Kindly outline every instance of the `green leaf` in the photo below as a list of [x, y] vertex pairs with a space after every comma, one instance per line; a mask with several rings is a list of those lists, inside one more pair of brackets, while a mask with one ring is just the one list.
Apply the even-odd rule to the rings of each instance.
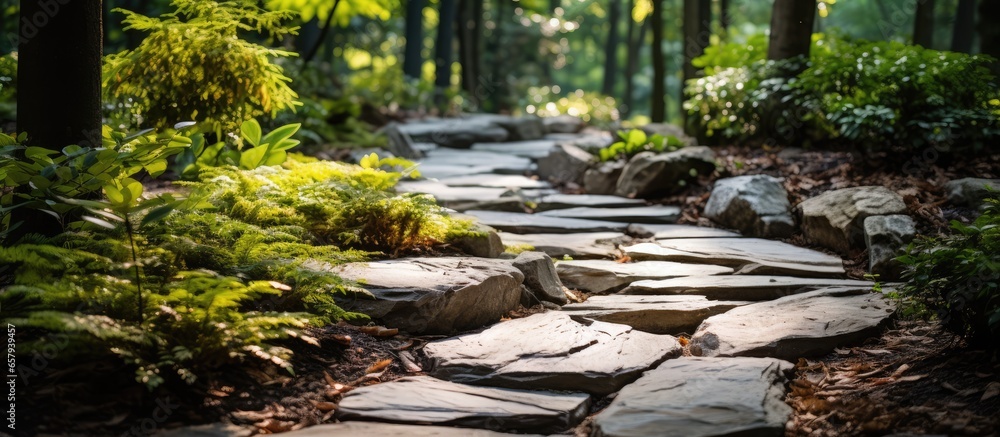
[[161, 220], [171, 213], [175, 209], [176, 205], [175, 203], [170, 203], [153, 209], [143, 217], [140, 225], [144, 226], [144, 225]]
[[84, 215], [80, 218], [85, 221], [107, 229], [115, 229], [116, 227], [115, 225], [109, 222], [97, 217]]
[[261, 142], [265, 143], [279, 145], [283, 151], [284, 150], [298, 144], [298, 141], [295, 141], [295, 144], [285, 147], [284, 141], [288, 139], [301, 128], [301, 123], [293, 123], [295, 124], [290, 124], [279, 127], [273, 130], [261, 139]]
[[40, 147], [36, 147], [32, 146], [25, 149], [25, 157], [34, 161], [39, 162], [37, 161], [46, 162], [52, 162], [48, 156], [59, 152], [53, 150]]
[[123, 187], [121, 191], [125, 199], [125, 204], [131, 204], [140, 198], [143, 192], [143, 187], [141, 183], [131, 178], [124, 178], [121, 183]]
[[254, 146], [257, 146], [261, 141], [262, 130], [258, 122], [254, 119], [250, 119], [242, 123], [240, 130], [243, 137]]
[[103, 190], [106, 196], [111, 203], [116, 205], [120, 205], [125, 203], [125, 197], [121, 190], [117, 187], [111, 184], [104, 186]]
[[628, 134], [627, 144], [632, 145], [641, 145], [647, 143], [647, 136], [642, 130], [638, 129], [632, 129]]
[[153, 177], [157, 177], [166, 171], [168, 164], [166, 159], [162, 159], [153, 162], [145, 166], [145, 170]]
[[254, 169], [260, 166], [264, 161], [269, 148], [266, 144], [249, 149], [243, 151], [239, 159], [239, 164], [240, 168], [249, 170], [250, 169]]
[[267, 166], [271, 166], [280, 165], [286, 161], [287, 157], [287, 153], [282, 150], [270, 150], [265, 156], [264, 161], [261, 165]]

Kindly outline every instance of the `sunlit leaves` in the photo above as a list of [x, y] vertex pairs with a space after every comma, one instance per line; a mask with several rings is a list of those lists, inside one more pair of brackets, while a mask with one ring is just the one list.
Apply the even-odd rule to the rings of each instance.
[[[383, 20], [388, 20], [392, 11], [399, 8], [399, 0], [339, 0], [334, 13], [333, 22], [342, 27], [347, 26], [352, 18], [357, 16]], [[268, 0], [266, 4], [268, 8], [275, 11], [288, 10], [297, 12], [304, 23], [316, 18], [324, 21], [338, 0], [322, 0], [318, 1], [306, 0]]]

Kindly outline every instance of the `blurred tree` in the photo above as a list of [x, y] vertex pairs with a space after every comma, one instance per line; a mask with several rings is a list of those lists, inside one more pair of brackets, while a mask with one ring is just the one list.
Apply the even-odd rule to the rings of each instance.
[[981, 52], [993, 57], [992, 69], [995, 75], [1000, 76], [1000, 1], [994, 0], [980, 0], [979, 15], [980, 20], [979, 24], [980, 42]]
[[975, 28], [975, 16], [976, 0], [958, 0], [952, 36], [951, 46], [951, 50], [956, 52], [971, 53], [972, 51]]
[[419, 79], [421, 76], [421, 69], [423, 61], [421, 54], [423, 42], [423, 9], [427, 0], [406, 0], [405, 23], [405, 45], [403, 57], [403, 72], [407, 77]]
[[336, 10], [342, 0], [334, 0], [334, 3], [327, 13], [320, 31], [316, 38], [316, 40], [308, 51], [303, 57], [303, 63], [309, 63], [317, 54], [320, 48], [326, 40], [328, 34], [333, 23], [333, 20]]
[[649, 18], [651, 22], [653, 38], [652, 39], [653, 82], [651, 96], [651, 106], [650, 113], [651, 121], [657, 123], [664, 122], [666, 118], [666, 106], [665, 102], [666, 94], [665, 84], [666, 76], [666, 62], [664, 54], [664, 27], [663, 16], [664, 0], [652, 0], [652, 12]]
[[638, 13], [637, 10], [638, 3], [634, 0], [630, 0], [628, 7], [628, 20], [626, 41], [627, 49], [627, 55], [625, 77], [625, 89], [623, 99], [623, 109], [622, 118], [625, 119], [633, 112], [635, 77], [641, 55], [641, 51], [644, 46], [645, 36], [649, 27], [649, 20], [645, 20], [645, 11]]
[[609, 23], [609, 31], [606, 40], [604, 70], [603, 74], [602, 93], [607, 96], [615, 96], [614, 90], [618, 68], [618, 48], [620, 44], [619, 29], [619, 23], [621, 19], [621, 0], [609, 0], [607, 19]]
[[933, 48], [934, 25], [935, 17], [934, 13], [935, 5], [935, 0], [917, 0], [916, 3], [913, 34], [912, 36], [913, 44], [928, 48]]
[[683, 0], [683, 39], [682, 43], [683, 59], [683, 76], [679, 94], [682, 118], [686, 113], [682, 106], [685, 99], [683, 92], [684, 85], [689, 80], [694, 79], [698, 71], [692, 64], [692, 59], [702, 55], [710, 40], [711, 32], [710, 28], [711, 18], [711, 0]]
[[771, 27], [768, 51], [768, 60], [778, 60], [792, 58], [798, 56], [804, 56], [808, 57], [810, 49], [817, 4], [811, 0], [775, 0], [772, 8]]
[[723, 32], [728, 32], [729, 28], [731, 24], [730, 7], [730, 0], [720, 0], [719, 4], [720, 14], [719, 19], [719, 23], [720, 27]]
[[454, 30], [457, 9], [456, 0], [440, 0], [438, 9], [439, 11], [439, 23], [437, 31], [435, 49], [435, 85], [439, 88], [446, 88], [450, 86], [451, 68], [453, 56]]
[[481, 98], [477, 94], [477, 88], [479, 83], [481, 59], [480, 61], [483, 8], [483, 0], [461, 0], [459, 6], [459, 27], [458, 31], [459, 49], [459, 61], [461, 65], [461, 78], [462, 88], [471, 98], [476, 99]]

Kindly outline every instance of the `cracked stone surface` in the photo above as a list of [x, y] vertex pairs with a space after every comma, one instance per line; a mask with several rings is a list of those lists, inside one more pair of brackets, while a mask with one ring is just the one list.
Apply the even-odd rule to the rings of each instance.
[[636, 281], [651, 279], [663, 279], [690, 276], [701, 276], [730, 274], [734, 270], [728, 267], [709, 265], [688, 264], [664, 261], [648, 261], [633, 263], [621, 263], [610, 260], [574, 260], [572, 261], [561, 261], [556, 264], [556, 270], [560, 278], [567, 287], [588, 292], [601, 293], [616, 291], [629, 284]]
[[564, 234], [519, 234], [508, 232], [500, 233], [501, 239], [506, 246], [531, 246], [534, 250], [545, 253], [554, 259], [561, 259], [566, 256], [576, 259], [603, 258], [611, 258], [618, 245], [630, 242], [631, 238], [622, 233], [614, 232], [600, 232]]
[[828, 191], [800, 203], [798, 207], [802, 215], [802, 232], [810, 241], [843, 254], [847, 254], [853, 249], [864, 248], [864, 240], [863, 221], [869, 216], [906, 214], [907, 209], [902, 197], [894, 191], [882, 186], [864, 186]]
[[777, 241], [751, 238], [711, 238], [697, 239], [684, 239], [660, 240], [656, 243], [643, 243], [623, 248], [626, 254], [636, 260], [659, 260], [723, 265], [733, 267], [744, 273], [782, 275], [791, 275], [811, 277], [844, 277], [843, 261], [839, 257]]
[[750, 303], [743, 301], [713, 301], [701, 296], [652, 296], [610, 295], [608, 296], [592, 296], [585, 302], [566, 305], [561, 310], [575, 319], [589, 319], [612, 323], [624, 324], [645, 332], [675, 335], [683, 333], [692, 334], [704, 319]]

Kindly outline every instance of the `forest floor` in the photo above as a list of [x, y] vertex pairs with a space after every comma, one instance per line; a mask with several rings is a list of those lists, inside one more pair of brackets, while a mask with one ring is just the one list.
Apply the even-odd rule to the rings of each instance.
[[[276, 433], [330, 421], [342, 394], [354, 387], [388, 381], [421, 370], [407, 359], [408, 351], [436, 338], [387, 335], [378, 329], [336, 325], [314, 330], [313, 335], [320, 340], [320, 348], [293, 341], [285, 345], [294, 350], [294, 376], [270, 367], [243, 366], [226, 369], [192, 386], [169, 385], [151, 394], [133, 381], [132, 371], [112, 362], [79, 363], [63, 368], [47, 367], [28, 385], [18, 427], [32, 435], [145, 435], [152, 431], [199, 423], [230, 422], [260, 434]], [[937, 327], [935, 322], [902, 320], [862, 345], [841, 349], [823, 358], [799, 361], [787, 400], [794, 410], [787, 435], [884, 435], [896, 432], [960, 435], [997, 435], [1000, 431], [1000, 355], [974, 349]], [[949, 179], [969, 176], [1000, 178], [1000, 156], [953, 162], [918, 160], [908, 173], [901, 170], [905, 164], [888, 159], [861, 159], [842, 152], [777, 151], [732, 147], [715, 148], [723, 162], [722, 176], [761, 173], [784, 177], [793, 203], [831, 189], [865, 185], [886, 186], [902, 194], [922, 234], [931, 235], [946, 231], [949, 220], [969, 220], [974, 211], [946, 206], [941, 185]], [[712, 225], [699, 215], [709, 194], [707, 183], [659, 203], [683, 205], [682, 223]], [[867, 261], [865, 252], [857, 252], [844, 261], [851, 277], [862, 277]], [[808, 247], [800, 234], [785, 241]], [[520, 318], [535, 311], [523, 310], [509, 315]], [[607, 405], [608, 398], [597, 403], [598, 408]], [[577, 431], [586, 434], [586, 422]], [[158, 414], [166, 406], [168, 415]]]

